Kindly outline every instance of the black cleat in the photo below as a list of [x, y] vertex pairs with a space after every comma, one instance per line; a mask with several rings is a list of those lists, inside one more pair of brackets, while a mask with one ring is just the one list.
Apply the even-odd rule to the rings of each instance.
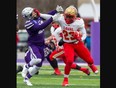
[[23, 69], [23, 67], [19, 65], [17, 68], [17, 73], [21, 72]]
[[37, 75], [39, 74], [39, 71], [38, 71], [34, 74]]

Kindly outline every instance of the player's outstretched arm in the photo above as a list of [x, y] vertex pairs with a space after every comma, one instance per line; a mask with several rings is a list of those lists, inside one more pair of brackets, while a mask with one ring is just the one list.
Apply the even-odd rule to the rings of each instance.
[[48, 19], [53, 15], [55, 15], [57, 13], [63, 12], [64, 10], [62, 7], [62, 6], [57, 5], [56, 9], [51, 11], [50, 12], [46, 14], [40, 13], [40, 17], [42, 17], [42, 18], [47, 20]]
[[60, 14], [56, 14], [49, 19], [45, 21], [40, 25], [37, 25], [37, 23], [33, 21], [34, 22], [30, 24], [32, 24], [32, 29], [35, 29], [32, 31], [37, 31], [45, 29], [49, 24], [51, 24], [52, 21], [57, 19], [59, 15]]

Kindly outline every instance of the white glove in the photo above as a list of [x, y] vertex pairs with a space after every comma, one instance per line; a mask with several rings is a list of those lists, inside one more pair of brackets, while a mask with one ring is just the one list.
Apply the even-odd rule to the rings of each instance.
[[53, 21], [57, 21], [58, 17], [59, 19], [60, 13], [56, 13], [56, 14], [52, 16], [53, 20]]
[[62, 6], [57, 5], [56, 10], [58, 12], [63, 12], [64, 10], [62, 7]]

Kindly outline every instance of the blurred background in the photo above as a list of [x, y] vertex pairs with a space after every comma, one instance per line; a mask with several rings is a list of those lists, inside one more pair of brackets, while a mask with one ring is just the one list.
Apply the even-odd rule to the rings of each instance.
[[[69, 5], [73, 5], [78, 8], [77, 9], [79, 13], [79, 14], [76, 15], [83, 18], [85, 23], [85, 27], [87, 31], [87, 35], [88, 33], [86, 40], [84, 42], [88, 49], [91, 50], [91, 44], [90, 46], [91, 42], [91, 22], [94, 21], [95, 14], [94, 13], [91, 2], [93, 0], [17, 0], [16, 6], [17, 10], [18, 17], [17, 22], [18, 20], [19, 31], [16, 33], [18, 33], [19, 41], [17, 45], [17, 64], [23, 64], [24, 62], [23, 57], [24, 59], [24, 52], [26, 51], [27, 47], [27, 43], [26, 43], [28, 36], [28, 35], [24, 28], [24, 20], [21, 15], [21, 13], [22, 9], [29, 6], [29, 7], [33, 7], [38, 9], [41, 13], [46, 13], [56, 8], [57, 5], [61, 5], [65, 10]], [[96, 8], [96, 14], [98, 17], [99, 22], [100, 20], [100, 0], [94, 0]], [[46, 37], [50, 36], [50, 32], [49, 30], [51, 26], [50, 24], [46, 29], [45, 31], [45, 35]], [[79, 58], [77, 60], [78, 63], [84, 63], [84, 61]]]

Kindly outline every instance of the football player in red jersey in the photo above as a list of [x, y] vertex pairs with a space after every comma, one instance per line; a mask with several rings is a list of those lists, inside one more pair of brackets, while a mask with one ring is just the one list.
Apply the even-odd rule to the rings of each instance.
[[[57, 22], [52, 22], [52, 25], [50, 29], [51, 33], [51, 36], [46, 39], [49, 41], [53, 41], [56, 47], [57, 48], [53, 51], [51, 53], [49, 57], [51, 61], [57, 58], [63, 60], [65, 64], [66, 62], [66, 58], [64, 52], [63, 46], [59, 46], [58, 43], [62, 37], [62, 33], [61, 35], [62, 31], [60, 30], [62, 30], [60, 26]], [[87, 74], [88, 75], [90, 75], [89, 69], [87, 68], [81, 67], [75, 63], [73, 63], [71, 67], [72, 69], [79, 70]], [[75, 58], [79, 57], [78, 56], [75, 52]]]
[[[64, 43], [63, 45], [66, 59], [66, 64], [64, 70], [64, 79], [62, 83], [62, 86], [67, 86], [69, 85], [68, 80], [69, 75], [71, 70], [71, 67], [74, 61], [74, 56], [76, 52], [78, 56], [86, 62], [87, 62], [88, 65], [95, 74], [98, 73], [98, 69], [97, 68], [94, 64], [94, 61], [90, 53], [90, 52], [85, 46], [83, 42], [85, 40], [86, 36], [86, 31], [84, 22], [82, 18], [77, 18], [77, 14], [78, 12], [76, 8], [72, 5], [68, 7], [65, 10], [63, 15], [60, 15], [57, 21], [57, 23], [58, 21], [60, 25], [62, 30], [62, 36]], [[79, 33], [80, 31], [82, 35], [80, 37], [80, 33]]]
[[[71, 70], [71, 67], [74, 61], [74, 57], [75, 53], [82, 59], [86, 62], [87, 62], [88, 65], [95, 74], [99, 73], [98, 72], [98, 68], [94, 65], [94, 61], [92, 56], [91, 56], [90, 52], [84, 44], [83, 41], [85, 40], [86, 36], [86, 31], [84, 22], [82, 18], [77, 18], [77, 13], [78, 15], [77, 9], [72, 5], [68, 7], [67, 7], [64, 12], [64, 14], [60, 14], [56, 20], [54, 21], [56, 21], [60, 24], [62, 31], [63, 44], [64, 51], [65, 53], [64, 52], [66, 59], [66, 64], [64, 70], [64, 79], [62, 83], [62, 86], [67, 86], [69, 85], [68, 80], [69, 75]], [[80, 37], [80, 33], [82, 34]]]

